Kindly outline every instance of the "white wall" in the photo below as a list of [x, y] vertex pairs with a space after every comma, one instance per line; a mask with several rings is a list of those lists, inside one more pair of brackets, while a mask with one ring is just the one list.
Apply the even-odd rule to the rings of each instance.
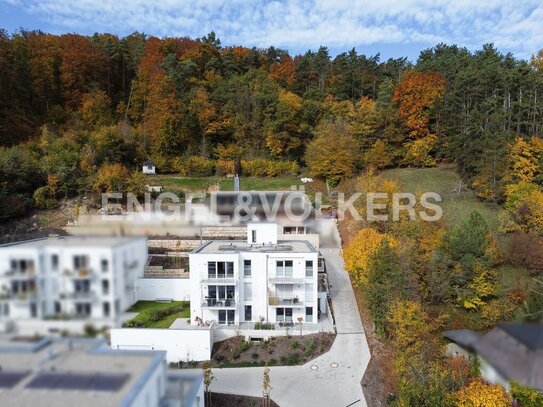
[[137, 284], [137, 300], [143, 300], [154, 301], [157, 299], [171, 299], [177, 301], [186, 301], [190, 300], [190, 279], [157, 278], [139, 278]]
[[167, 352], [166, 358], [169, 363], [183, 361], [199, 361], [210, 360], [213, 342], [212, 328], [187, 327], [187, 329], [160, 329], [138, 328], [120, 328], [111, 330], [111, 346], [113, 349], [136, 350], [163, 350]]
[[164, 362], [156, 366], [156, 367], [140, 389], [136, 397], [130, 405], [130, 407], [139, 407], [158, 406], [165, 395], [167, 383], [167, 366]]

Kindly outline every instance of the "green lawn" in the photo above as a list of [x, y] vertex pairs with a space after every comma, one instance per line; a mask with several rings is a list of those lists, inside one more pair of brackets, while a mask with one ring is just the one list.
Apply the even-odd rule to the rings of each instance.
[[[125, 324], [129, 325], [132, 323], [142, 327], [153, 328], [169, 328], [172, 323], [178, 318], [190, 318], [190, 309], [189, 302], [179, 301], [174, 301], [170, 303], [162, 303], [151, 301], [139, 301], [126, 311], [128, 312], [138, 312], [139, 314]], [[170, 315], [165, 316], [156, 321], [152, 321], [151, 319], [154, 313], [158, 311], [166, 311], [172, 308], [178, 307], [182, 305], [183, 309], [179, 312], [176, 312]]]
[[146, 180], [149, 185], [160, 185], [167, 191], [172, 191], [193, 192], [202, 191], [206, 192], [209, 188], [214, 186], [223, 178], [217, 177], [183, 177], [173, 174], [165, 174], [163, 175], [150, 175], [146, 176]]
[[[268, 178], [240, 177], [240, 188], [244, 191], [252, 191], [250, 190], [262, 191], [290, 190], [292, 186], [305, 185], [300, 181], [300, 177], [282, 177]], [[220, 184], [220, 191], [233, 191], [233, 179], [221, 179]]]
[[441, 167], [417, 169], [408, 168], [392, 169], [383, 171], [382, 176], [387, 179], [396, 180], [402, 192], [420, 193], [427, 192], [437, 192], [442, 198], [443, 218], [447, 225], [453, 226], [461, 222], [468, 217], [470, 212], [473, 210], [479, 211], [486, 221], [491, 231], [496, 232], [499, 225], [498, 216], [501, 209], [498, 205], [481, 201], [477, 199], [471, 190], [465, 190], [459, 194], [454, 191], [457, 184], [460, 179], [452, 165], [445, 165]]

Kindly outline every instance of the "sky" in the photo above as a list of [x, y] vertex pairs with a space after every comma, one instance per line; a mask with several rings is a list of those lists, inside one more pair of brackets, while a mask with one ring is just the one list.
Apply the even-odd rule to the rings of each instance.
[[258, 0], [14, 0], [0, 0], [0, 27], [12, 33], [19, 29], [37, 29], [54, 34], [69, 33], [93, 34], [106, 32], [122, 36], [138, 31], [151, 35], [200, 37], [213, 30], [225, 45], [240, 45], [264, 48], [272, 45], [287, 50], [293, 55], [316, 49], [321, 45], [327, 46], [332, 55], [355, 48], [366, 55], [381, 54], [382, 59], [402, 57], [415, 61], [421, 51], [442, 42], [464, 46], [471, 50], [481, 49], [482, 44], [492, 43], [503, 52], [511, 52], [517, 57], [526, 59], [543, 47], [543, 1], [539, 0], [291, 0], [272, 1]]

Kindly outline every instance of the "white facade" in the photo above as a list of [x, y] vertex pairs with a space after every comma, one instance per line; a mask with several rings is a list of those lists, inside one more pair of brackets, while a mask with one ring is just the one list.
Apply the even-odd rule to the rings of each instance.
[[265, 323], [292, 326], [298, 323], [317, 323], [318, 315], [318, 275], [317, 268], [318, 252], [308, 241], [277, 240], [278, 230], [277, 224], [248, 224], [247, 241], [211, 241], [194, 250], [189, 256], [191, 289], [191, 320], [193, 324], [209, 322], [220, 325], [236, 325], [246, 323]]
[[43, 325], [51, 329], [57, 320], [64, 329], [69, 325], [67, 321], [87, 321], [99, 327], [104, 325], [111, 326], [136, 299], [135, 290], [137, 278], [142, 276], [147, 256], [147, 247], [146, 238], [108, 237], [61, 237], [57, 238], [39, 239], [0, 246], [0, 321], [11, 321], [12, 325], [28, 323], [33, 320], [39, 321], [46, 320], [47, 324], [36, 324], [37, 328]]

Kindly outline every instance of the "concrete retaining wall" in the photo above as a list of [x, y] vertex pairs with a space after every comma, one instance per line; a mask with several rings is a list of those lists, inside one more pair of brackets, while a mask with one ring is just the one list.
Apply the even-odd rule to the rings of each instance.
[[205, 328], [197, 327], [191, 327], [190, 325], [185, 329], [162, 329], [140, 328], [120, 328], [111, 330], [111, 345], [112, 349], [132, 350], [162, 350], [167, 352], [166, 358], [168, 363], [210, 360], [213, 343], [213, 332], [212, 327]]
[[190, 298], [190, 280], [187, 278], [182, 279], [176, 278], [138, 278], [138, 290], [137, 294], [138, 300], [154, 301], [157, 299], [171, 299], [177, 301], [188, 301]]

